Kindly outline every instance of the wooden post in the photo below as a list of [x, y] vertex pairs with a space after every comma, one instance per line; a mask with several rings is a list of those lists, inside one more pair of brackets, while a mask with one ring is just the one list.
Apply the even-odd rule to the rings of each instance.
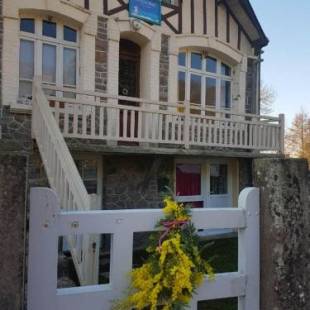
[[245, 294], [245, 296], [239, 297], [238, 310], [260, 310], [260, 246], [259, 229], [259, 189], [255, 188], [246, 188], [240, 194], [238, 203], [238, 207], [243, 209], [246, 214], [246, 229], [239, 229], [238, 248], [238, 265], [239, 273], [245, 275], [247, 280]]
[[279, 135], [280, 142], [279, 140], [280, 152], [282, 154], [284, 154], [285, 150], [284, 140], [285, 138], [285, 116], [284, 114], [280, 114], [279, 116], [280, 132], [280, 137]]
[[[89, 238], [88, 253], [88, 269], [87, 267], [89, 281], [91, 285], [95, 285], [98, 284], [99, 280], [99, 267], [100, 245], [100, 235], [96, 234], [90, 234]], [[98, 203], [97, 201], [98, 197], [96, 194], [92, 194], [91, 196], [90, 194], [90, 204], [91, 210], [97, 210], [98, 208]]]
[[57, 258], [58, 240], [56, 220], [60, 209], [59, 202], [55, 192], [47, 188], [32, 188], [30, 195], [30, 220], [29, 241], [28, 274], [28, 309], [35, 310], [53, 310], [57, 309], [56, 301], [57, 277]]

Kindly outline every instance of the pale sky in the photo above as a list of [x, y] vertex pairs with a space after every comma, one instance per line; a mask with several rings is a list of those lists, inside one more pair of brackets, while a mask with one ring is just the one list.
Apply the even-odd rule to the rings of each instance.
[[269, 45], [264, 49], [262, 69], [262, 78], [265, 83], [273, 87], [277, 93], [277, 97], [274, 106], [274, 114], [285, 113], [288, 126], [290, 124], [295, 114], [300, 111], [301, 107], [306, 111], [310, 113], [310, 17], [310, 0], [304, 0], [293, 1], [289, 0], [251, 0], [251, 3], [262, 26], [266, 34], [270, 41]]

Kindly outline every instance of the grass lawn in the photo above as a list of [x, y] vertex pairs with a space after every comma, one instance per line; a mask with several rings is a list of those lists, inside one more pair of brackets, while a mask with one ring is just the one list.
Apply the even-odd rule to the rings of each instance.
[[[238, 240], [237, 236], [232, 238], [211, 240], [212, 245], [204, 251], [203, 256], [207, 259], [212, 258], [212, 265], [216, 273], [234, 272], [238, 270]], [[226, 299], [210, 301], [200, 302], [198, 304], [198, 310], [238, 310], [238, 298], [229, 298], [231, 299]]]
[[210, 247], [206, 248], [202, 256], [206, 259], [212, 258], [211, 263], [216, 273], [236, 272], [238, 269], [238, 237], [231, 237], [233, 238], [218, 239], [207, 241], [202, 241], [202, 246], [206, 243], [211, 243]]
[[203, 302], [199, 302], [198, 305], [198, 310], [237, 310], [238, 308], [238, 299], [236, 298], [229, 298], [231, 299], [226, 299], [214, 301]]

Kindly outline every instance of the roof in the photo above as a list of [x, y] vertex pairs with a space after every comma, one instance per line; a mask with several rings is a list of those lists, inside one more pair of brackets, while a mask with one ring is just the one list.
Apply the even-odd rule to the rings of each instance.
[[222, 2], [225, 2], [232, 14], [237, 20], [249, 39], [256, 48], [260, 49], [268, 45], [269, 41], [259, 21], [249, 0], [225, 0]]

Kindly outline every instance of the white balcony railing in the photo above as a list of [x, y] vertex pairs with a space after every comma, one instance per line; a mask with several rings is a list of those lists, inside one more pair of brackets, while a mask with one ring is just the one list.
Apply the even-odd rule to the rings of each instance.
[[112, 96], [107, 94], [44, 86], [45, 92], [53, 95], [46, 98], [64, 137], [101, 140], [134, 146], [149, 144], [158, 148], [168, 148], [203, 149], [209, 147], [215, 147], [245, 150], [266, 151], [283, 153], [284, 135], [284, 116], [275, 117], [250, 114], [235, 113], [229, 110], [218, 110], [199, 106], [183, 102], [177, 103], [171, 103], [121, 96]]

